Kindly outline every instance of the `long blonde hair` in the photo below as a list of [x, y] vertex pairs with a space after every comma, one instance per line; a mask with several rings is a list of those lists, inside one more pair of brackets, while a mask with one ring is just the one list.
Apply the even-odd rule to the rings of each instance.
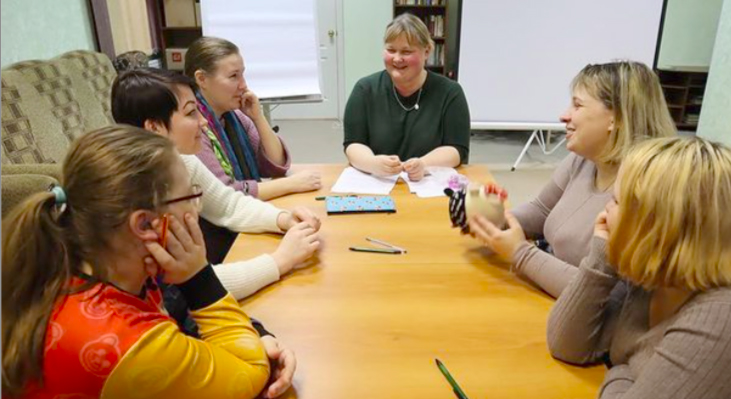
[[19, 205], [2, 221], [2, 388], [4, 394], [20, 395], [30, 381], [42, 382], [43, 352], [48, 320], [56, 301], [66, 293], [66, 283], [72, 275], [80, 271], [82, 261], [92, 266], [94, 278], [105, 280], [107, 274], [103, 264], [104, 256], [112, 249], [110, 241], [132, 212], [139, 209], [157, 209], [169, 190], [169, 184], [173, 181], [171, 166], [177, 156], [171, 141], [164, 137], [132, 126], [116, 125], [97, 130], [80, 137], [73, 143], [64, 161], [62, 177], [62, 187], [66, 195], [65, 208], [57, 203], [55, 194], [48, 192], [35, 194]]
[[602, 64], [590, 64], [583, 68], [571, 83], [572, 90], [581, 89], [600, 101], [614, 114], [614, 129], [610, 132], [609, 141], [599, 158], [599, 162], [619, 164], [631, 147], [642, 139], [674, 136], [678, 133], [670, 115], [658, 77], [649, 67], [642, 63], [630, 61], [619, 61]]
[[675, 137], [651, 140], [639, 144], [627, 156], [620, 169], [619, 206], [619, 219], [610, 236], [608, 253], [610, 262], [618, 267], [619, 274], [648, 289], [664, 286], [700, 291], [731, 284], [731, 214], [727, 211], [731, 200], [731, 148], [696, 137], [688, 138]]

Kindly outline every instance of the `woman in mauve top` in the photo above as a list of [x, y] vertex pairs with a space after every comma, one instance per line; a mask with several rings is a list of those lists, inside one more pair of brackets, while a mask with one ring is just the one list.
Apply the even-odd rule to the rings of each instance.
[[236, 190], [263, 200], [267, 200], [294, 193], [313, 191], [322, 187], [318, 172], [304, 171], [287, 175], [291, 162], [290, 154], [280, 137], [275, 134], [262, 112], [259, 99], [249, 88], [244, 77], [244, 61], [237, 46], [228, 40], [212, 37], [202, 37], [193, 42], [188, 48], [185, 58], [185, 74], [196, 83], [199, 110], [209, 123], [203, 138], [203, 149], [195, 155], [224, 183]]
[[[537, 198], [506, 213], [507, 229], [501, 230], [482, 217], [473, 218], [470, 222], [470, 229], [483, 243], [505, 261], [510, 262], [517, 273], [554, 297], [558, 297], [577, 272], [577, 267], [589, 251], [594, 219], [611, 197], [610, 189], [616, 177], [619, 166], [626, 154], [634, 144], [647, 138], [675, 136], [676, 129], [668, 110], [658, 78], [652, 70], [642, 63], [623, 61], [603, 64], [588, 65], [573, 79], [571, 104], [560, 118], [566, 125], [568, 155], [555, 171], [550, 181], [542, 190]], [[544, 237], [550, 246], [549, 252], [541, 250], [531, 240]]]
[[726, 399], [731, 397], [731, 385], [727, 382], [731, 363], [731, 215], [727, 212], [731, 199], [731, 150], [725, 146], [694, 137], [684, 138], [677, 137], [651, 140], [638, 145], [625, 159], [619, 171], [613, 197], [596, 221], [589, 253], [551, 311], [548, 324], [548, 345], [553, 356], [567, 362], [584, 365], [605, 362], [609, 368], [598, 396], [602, 399], [643, 399], [647, 398]]

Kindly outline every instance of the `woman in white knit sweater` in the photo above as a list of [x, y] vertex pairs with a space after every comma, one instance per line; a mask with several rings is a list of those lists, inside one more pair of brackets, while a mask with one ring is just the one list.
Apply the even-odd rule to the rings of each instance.
[[112, 112], [116, 122], [138, 126], [168, 137], [174, 142], [184, 161], [193, 183], [201, 187], [203, 194], [201, 217], [212, 224], [236, 232], [267, 232], [286, 233], [276, 251], [245, 261], [228, 263], [214, 268], [223, 285], [239, 300], [276, 281], [283, 275], [315, 254], [320, 245], [318, 234], [320, 221], [310, 210], [300, 207], [286, 211], [237, 191], [221, 183], [198, 159], [194, 154], [200, 149], [202, 132], [207, 123], [198, 111], [191, 81], [185, 76], [164, 70], [140, 68], [121, 74], [115, 81], [112, 88]]

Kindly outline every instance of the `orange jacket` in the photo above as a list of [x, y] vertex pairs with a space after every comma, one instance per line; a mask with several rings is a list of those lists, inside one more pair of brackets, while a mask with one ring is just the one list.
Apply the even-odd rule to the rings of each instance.
[[[209, 266], [187, 283], [191, 314], [198, 325], [202, 339], [191, 338], [181, 332], [173, 320], [160, 311], [159, 291], [151, 289], [144, 300], [108, 284], [99, 283], [87, 290], [65, 296], [55, 307], [47, 328], [43, 366], [44, 372], [44, 385], [32, 384], [25, 398], [125, 398], [129, 397], [152, 398], [255, 398], [264, 387], [269, 377], [269, 362], [259, 337], [246, 314], [241, 310], [234, 298], [223, 289]], [[84, 281], [75, 277], [70, 284], [77, 286]], [[198, 296], [191, 301], [189, 295]]]

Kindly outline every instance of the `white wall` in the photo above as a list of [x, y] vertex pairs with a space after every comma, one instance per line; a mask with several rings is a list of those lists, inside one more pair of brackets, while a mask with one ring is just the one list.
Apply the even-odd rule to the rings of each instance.
[[1, 12], [1, 21], [0, 46], [2, 50], [0, 59], [2, 67], [16, 62], [33, 59], [45, 59], [52, 58], [65, 52], [78, 49], [95, 50], [95, 42], [87, 0], [2, 0], [0, 4]]
[[343, 0], [344, 49], [345, 99], [347, 100], [356, 82], [363, 77], [383, 69], [382, 53], [383, 49], [383, 36], [387, 25], [393, 18], [393, 0]]
[[681, 66], [709, 66], [711, 61], [721, 7], [724, 0], [668, 0], [661, 45], [658, 62], [658, 69]]
[[731, 146], [731, 0], [725, 0], [723, 6], [715, 42], [716, 43], [712, 58], [710, 71], [698, 128], [698, 135], [712, 140], [719, 141]]
[[[682, 66], [709, 66], [711, 61], [719, 15], [724, 0], [668, 0], [662, 41], [658, 62], [659, 67]], [[344, 55], [345, 93], [347, 98], [357, 80], [369, 74], [383, 69], [382, 58], [382, 38], [386, 25], [393, 17], [393, 0], [343, 0], [344, 36], [345, 44]]]
[[[664, 0], [613, 0], [611, 10], [602, 2], [576, 0], [530, 1], [531, 7], [526, 7], [524, 2], [506, 2], [502, 0], [464, 0], [461, 34], [459, 80], [469, 104], [472, 128], [503, 129], [509, 127], [527, 130], [533, 128], [559, 128], [558, 117], [570, 101], [570, 81], [587, 64], [608, 62], [617, 59], [630, 59], [651, 65], [655, 57]], [[557, 25], [556, 21], [572, 22]]]

